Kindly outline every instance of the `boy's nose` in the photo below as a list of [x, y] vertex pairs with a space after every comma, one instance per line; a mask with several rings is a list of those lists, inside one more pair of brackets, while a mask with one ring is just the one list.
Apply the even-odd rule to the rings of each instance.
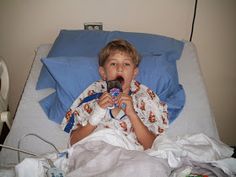
[[119, 64], [118, 66], [117, 64], [117, 70], [118, 72], [122, 72], [123, 70], [123, 65]]

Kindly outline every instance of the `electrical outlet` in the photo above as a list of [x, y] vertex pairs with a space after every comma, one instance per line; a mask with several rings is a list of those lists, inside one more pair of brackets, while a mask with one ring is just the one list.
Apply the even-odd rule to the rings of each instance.
[[102, 22], [87, 22], [89, 23], [84, 23], [84, 29], [87, 30], [103, 30], [103, 26]]

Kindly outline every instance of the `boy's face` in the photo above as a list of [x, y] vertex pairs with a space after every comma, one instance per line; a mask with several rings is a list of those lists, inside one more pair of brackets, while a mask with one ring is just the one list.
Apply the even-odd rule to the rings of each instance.
[[135, 78], [138, 72], [138, 69], [134, 63], [131, 57], [125, 53], [119, 52], [120, 51], [116, 51], [112, 53], [111, 54], [107, 59], [103, 67], [99, 67], [99, 72], [103, 80], [113, 80], [117, 78], [119, 76], [123, 77], [124, 81], [124, 83], [122, 83], [122, 88], [124, 93], [128, 93], [130, 89], [130, 85], [131, 81]]

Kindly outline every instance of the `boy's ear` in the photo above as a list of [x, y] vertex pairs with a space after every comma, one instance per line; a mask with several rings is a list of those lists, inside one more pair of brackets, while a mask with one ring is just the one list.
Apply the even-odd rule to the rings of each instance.
[[99, 66], [99, 73], [102, 79], [102, 80], [106, 80], [106, 75], [105, 71], [103, 67]]
[[139, 68], [137, 66], [134, 71], [133, 78], [134, 80], [135, 78], [138, 74], [139, 72]]

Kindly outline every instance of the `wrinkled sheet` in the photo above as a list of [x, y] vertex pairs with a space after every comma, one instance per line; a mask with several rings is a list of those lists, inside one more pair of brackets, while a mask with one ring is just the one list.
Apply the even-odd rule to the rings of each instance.
[[171, 172], [171, 168], [170, 168], [166, 159], [159, 158], [153, 157], [144, 152], [140, 146], [136, 145], [129, 139], [123, 134], [119, 131], [111, 129], [103, 129], [94, 133], [75, 144], [69, 149], [69, 158], [68, 165], [66, 169], [64, 169], [68, 171], [67, 177], [79, 176], [97, 176], [102, 177], [109, 176], [113, 177], [128, 176], [126, 177], [134, 176], [141, 177], [145, 176], [150, 177], [156, 177], [157, 175], [163, 177], [169, 176]]
[[[112, 176], [116, 177], [121, 176], [137, 176], [154, 177], [158, 176], [163, 177], [172, 175], [175, 173], [178, 177], [186, 168], [186, 161], [194, 162], [195, 167], [198, 163], [200, 167], [204, 168], [204, 164], [209, 166], [216, 167], [229, 176], [233, 176], [235, 172], [234, 166], [236, 166], [235, 159], [230, 158], [233, 152], [232, 148], [229, 147], [223, 143], [210, 138], [203, 134], [197, 134], [189, 136], [179, 137], [169, 137], [166, 135], [159, 136], [155, 141], [152, 148], [145, 151], [141, 150], [139, 146], [133, 144], [123, 135], [119, 133], [119, 131], [108, 129], [104, 129], [96, 132], [85, 138], [68, 149], [67, 148], [68, 158], [56, 158], [52, 154], [47, 157], [52, 159], [57, 167], [65, 171], [68, 177], [79, 176], [83, 177], [88, 176], [94, 176], [99, 177]], [[19, 177], [21, 172], [25, 172], [26, 167], [22, 164], [24, 161], [15, 168]], [[42, 170], [37, 174], [43, 174], [42, 169], [36, 162], [38, 170]], [[29, 168], [30, 162], [28, 158], [27, 164], [28, 170], [33, 168]], [[191, 169], [187, 172], [191, 173]]]
[[[191, 162], [196, 164], [197, 162], [202, 168], [208, 166], [209, 171], [215, 172], [214, 167], [220, 169], [229, 176], [234, 176], [236, 173], [236, 159], [231, 158], [233, 153], [233, 149], [227, 145], [217, 140], [211, 138], [205, 135], [200, 133], [201, 134], [188, 135], [180, 137], [171, 137], [164, 134], [156, 138], [151, 149], [139, 153], [147, 154], [153, 157], [158, 160], [163, 159], [167, 160], [168, 164], [171, 169], [177, 169], [185, 165], [186, 159]], [[92, 142], [97, 140], [101, 140], [107, 143], [112, 145], [121, 147], [125, 149], [132, 150], [140, 150], [139, 147], [128, 141], [128, 139], [117, 131], [106, 129], [98, 132], [86, 138], [74, 146], [74, 152], [77, 151], [78, 147], [81, 148], [80, 145], [84, 142]], [[80, 155], [72, 155], [72, 157], [77, 157]], [[150, 165], [151, 168], [155, 166]], [[156, 167], [157, 170], [161, 168]], [[165, 171], [168, 169], [162, 169]], [[220, 170], [218, 170], [220, 175]], [[76, 163], [76, 159], [74, 162]], [[75, 167], [72, 168], [76, 169]], [[212, 166], [212, 168], [209, 167]]]
[[171, 177], [185, 177], [189, 175], [190, 173], [193, 174], [199, 174], [204, 175], [208, 177], [229, 177], [229, 175], [223, 172], [221, 169], [211, 165], [212, 164], [206, 163], [200, 163], [192, 161], [186, 159], [182, 161], [182, 164], [179, 168], [175, 168], [172, 172], [170, 176]]
[[122, 148], [110, 145], [104, 142], [100, 141], [95, 141], [91, 142], [87, 142], [76, 147], [76, 150], [74, 150], [69, 161], [69, 170], [70, 172], [66, 175], [69, 177], [85, 176], [108, 177], [128, 177], [132, 176], [141, 177], [157, 177], [155, 176], [165, 177], [169, 176], [171, 172], [171, 169], [165, 159], [158, 158], [152, 157], [145, 153], [140, 151], [134, 150], [129, 150]]
[[217, 167], [225, 172], [229, 176], [235, 176], [236, 172], [236, 159], [232, 158], [231, 157], [234, 152], [232, 148], [222, 142], [218, 140], [213, 139], [209, 137], [204, 134], [200, 133], [201, 134], [188, 135], [181, 137], [172, 137], [165, 135], [159, 137], [154, 141], [152, 149], [146, 151], [149, 155], [165, 159], [167, 159], [170, 167], [174, 168], [178, 168], [182, 166], [186, 160], [199, 163], [205, 163]]

